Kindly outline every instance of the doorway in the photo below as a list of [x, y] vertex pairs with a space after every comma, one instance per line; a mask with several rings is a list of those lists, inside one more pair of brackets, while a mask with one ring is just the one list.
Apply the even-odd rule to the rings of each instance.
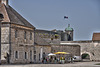
[[85, 61], [90, 61], [90, 55], [86, 53], [85, 53], [83, 54], [82, 55], [82, 60]]

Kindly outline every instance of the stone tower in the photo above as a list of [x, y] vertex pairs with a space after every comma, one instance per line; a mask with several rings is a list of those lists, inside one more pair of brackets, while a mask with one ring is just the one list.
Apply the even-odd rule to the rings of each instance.
[[64, 40], [66, 41], [66, 39], [67, 39], [67, 41], [73, 41], [73, 28], [70, 27], [70, 24], [68, 24], [68, 26], [65, 30], [66, 35], [64, 36], [67, 37], [67, 38]]
[[58, 32], [61, 36], [61, 41], [73, 41], [73, 30], [74, 32], [73, 28], [70, 27], [70, 25], [69, 23], [67, 28], [65, 28], [65, 31], [60, 31], [60, 33]]

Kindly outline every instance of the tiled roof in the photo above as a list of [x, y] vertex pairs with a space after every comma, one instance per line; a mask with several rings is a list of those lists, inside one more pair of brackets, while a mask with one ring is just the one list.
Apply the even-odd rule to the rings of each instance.
[[92, 40], [95, 41], [100, 41], [100, 33], [93, 33], [93, 35]]
[[40, 34], [40, 32], [45, 33], [53, 34], [57, 34], [59, 33], [47, 30], [36, 29], [35, 32], [39, 32]]
[[0, 4], [1, 8], [0, 6], [0, 12], [4, 15], [4, 19], [3, 22], [10, 22], [11, 23], [20, 25], [32, 28], [36, 28], [25, 19], [17, 12], [10, 6], [8, 5], [9, 6], [5, 6], [3, 3], [1, 6]]

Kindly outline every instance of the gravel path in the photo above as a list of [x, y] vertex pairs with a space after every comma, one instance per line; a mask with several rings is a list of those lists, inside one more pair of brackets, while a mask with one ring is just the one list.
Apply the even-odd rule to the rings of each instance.
[[100, 65], [96, 65], [94, 64], [100, 63], [100, 62], [73, 62], [75, 63], [62, 64], [25, 64], [21, 65], [23, 64], [19, 65], [0, 65], [0, 67], [100, 67]]

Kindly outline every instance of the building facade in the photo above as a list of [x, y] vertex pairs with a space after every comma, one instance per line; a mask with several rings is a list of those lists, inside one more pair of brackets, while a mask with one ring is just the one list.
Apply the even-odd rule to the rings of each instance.
[[0, 17], [4, 16], [2, 17], [4, 17], [2, 21], [1, 22], [1, 62], [4, 63], [28, 63], [33, 62], [34, 52], [33, 54], [34, 50], [33, 52], [34, 47], [33, 49], [34, 45], [34, 33], [35, 27], [32, 25], [19, 14], [10, 6], [9, 7], [8, 0], [0, 0], [0, 15], [1, 13]]

